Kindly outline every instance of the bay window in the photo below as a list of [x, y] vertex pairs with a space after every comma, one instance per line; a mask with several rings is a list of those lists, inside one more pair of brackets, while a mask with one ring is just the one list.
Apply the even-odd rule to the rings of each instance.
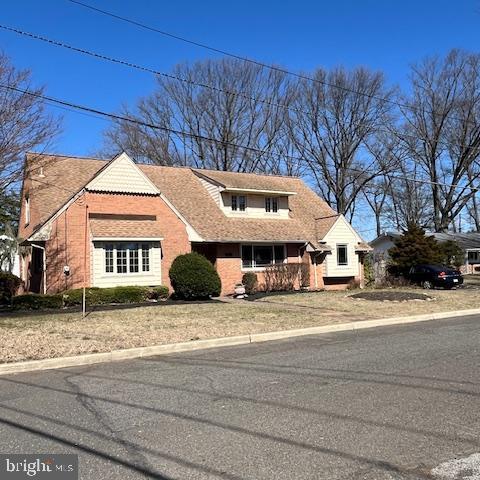
[[286, 252], [285, 245], [263, 245], [250, 244], [246, 245], [242, 245], [241, 249], [242, 263], [242, 268], [260, 268], [275, 264], [283, 264], [286, 260]]

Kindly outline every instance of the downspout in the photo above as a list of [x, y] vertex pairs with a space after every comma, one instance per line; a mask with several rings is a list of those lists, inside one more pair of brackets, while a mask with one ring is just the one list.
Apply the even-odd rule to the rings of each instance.
[[44, 247], [31, 243], [32, 247], [35, 248], [42, 250], [43, 254], [43, 259], [42, 263], [43, 269], [42, 281], [43, 285], [43, 294], [46, 294], [46, 251]]

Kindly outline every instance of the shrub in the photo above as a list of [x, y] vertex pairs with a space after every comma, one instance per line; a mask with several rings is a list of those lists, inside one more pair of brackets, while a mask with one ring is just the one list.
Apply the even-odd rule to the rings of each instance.
[[258, 281], [257, 274], [253, 272], [248, 272], [243, 275], [242, 280], [243, 285], [245, 286], [245, 290], [248, 295], [255, 293], [256, 290], [258, 285]]
[[459, 245], [455, 241], [450, 240], [440, 243], [441, 251], [443, 255], [443, 263], [446, 265], [453, 266], [459, 268], [463, 265], [465, 260], [465, 253]]
[[360, 281], [357, 279], [352, 279], [348, 282], [347, 286], [347, 290], [355, 290], [360, 288]]
[[148, 288], [146, 293], [147, 297], [146, 298], [150, 300], [156, 300], [167, 299], [169, 295], [169, 291], [168, 287], [162, 285], [157, 287]]
[[374, 258], [372, 254], [367, 254], [364, 258], [364, 276], [365, 284], [366, 286], [370, 286], [375, 283], [375, 265]]
[[177, 256], [173, 262], [169, 272], [170, 281], [175, 292], [175, 297], [186, 299], [205, 299], [214, 296], [219, 296], [221, 291], [221, 280], [212, 264], [203, 256], [195, 252], [190, 253]]
[[13, 297], [22, 283], [20, 278], [10, 273], [6, 272], [0, 272], [0, 305], [10, 305]]
[[406, 274], [412, 266], [420, 264], [438, 264], [443, 262], [444, 256], [440, 245], [433, 236], [427, 236], [422, 228], [414, 224], [409, 224], [408, 228], [403, 233], [399, 238], [395, 239], [393, 247], [389, 249], [389, 254], [393, 263], [398, 269], [399, 273]]
[[[164, 286], [153, 287], [131, 286], [117, 286], [119, 287], [102, 288], [94, 287], [86, 289], [86, 305], [118, 304], [139, 303], [149, 300], [156, 300], [168, 297], [168, 288]], [[83, 288], [65, 291], [63, 294], [64, 306], [75, 306], [82, 305], [83, 297]]]
[[300, 275], [302, 267], [302, 263], [291, 263], [289, 264], [284, 264], [272, 265], [265, 268], [265, 287], [266, 291], [287, 291], [294, 290], [296, 281], [300, 279]]
[[310, 287], [310, 264], [306, 262], [302, 262], [300, 265], [300, 286], [306, 288]]
[[384, 288], [401, 287], [413, 287], [412, 283], [406, 278], [402, 276], [396, 276], [389, 274], [383, 278], [379, 280], [375, 283], [375, 287], [380, 289]]
[[61, 294], [49, 295], [29, 294], [20, 295], [12, 298], [12, 305], [14, 309], [28, 310], [51, 309], [55, 309], [62, 308], [63, 304], [63, 299]]

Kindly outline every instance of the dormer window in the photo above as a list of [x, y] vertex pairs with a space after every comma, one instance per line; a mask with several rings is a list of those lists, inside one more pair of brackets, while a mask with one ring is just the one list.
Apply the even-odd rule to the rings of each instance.
[[243, 195], [232, 195], [231, 198], [231, 207], [232, 211], [239, 211], [244, 212], [246, 209], [246, 197]]
[[30, 222], [30, 200], [28, 194], [25, 198], [24, 220], [26, 227]]
[[265, 200], [265, 211], [268, 213], [277, 213], [278, 211], [278, 197], [266, 197]]

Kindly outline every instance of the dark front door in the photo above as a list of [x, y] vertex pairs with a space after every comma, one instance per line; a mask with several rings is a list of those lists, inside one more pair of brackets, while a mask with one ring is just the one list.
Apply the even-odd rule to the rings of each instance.
[[43, 273], [44, 269], [43, 260], [43, 250], [38, 248], [32, 247], [32, 254], [30, 263], [29, 267], [30, 275], [29, 291], [33, 293], [41, 293], [43, 285]]

